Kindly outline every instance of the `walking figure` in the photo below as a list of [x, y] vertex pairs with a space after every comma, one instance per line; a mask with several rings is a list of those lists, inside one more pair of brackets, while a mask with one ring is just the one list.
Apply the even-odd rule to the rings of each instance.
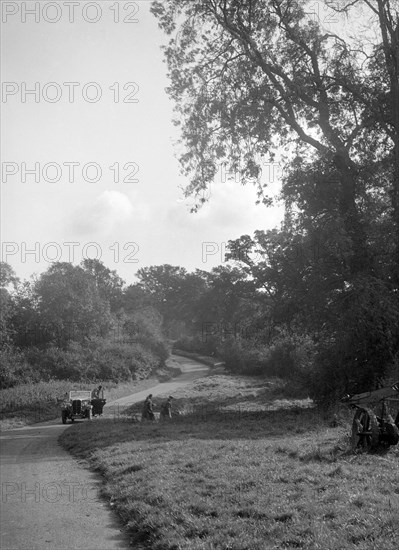
[[142, 416], [142, 420], [149, 420], [154, 421], [155, 417], [153, 410], [152, 394], [149, 394], [145, 400], [143, 405]]
[[169, 396], [166, 402], [163, 403], [161, 407], [160, 414], [160, 420], [163, 420], [168, 418], [172, 418], [171, 410], [172, 406], [171, 402], [173, 398], [172, 396]]

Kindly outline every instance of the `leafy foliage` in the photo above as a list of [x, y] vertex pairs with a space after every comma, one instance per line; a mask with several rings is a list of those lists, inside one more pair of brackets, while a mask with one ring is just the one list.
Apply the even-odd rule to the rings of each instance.
[[0, 386], [4, 388], [27, 382], [59, 380], [86, 381], [119, 381], [145, 378], [156, 368], [164, 363], [169, 353], [161, 328], [162, 318], [156, 310], [127, 307], [128, 313], [123, 310], [123, 282], [118, 275], [96, 260], [85, 260], [80, 267], [67, 263], [55, 263], [38, 278], [19, 283], [8, 264], [2, 265], [2, 296], [4, 303], [1, 328], [2, 339], [0, 381]]
[[[368, 389], [398, 370], [399, 332], [399, 14], [396, 1], [387, 0], [324, 2], [335, 15], [345, 14], [353, 29], [328, 31], [309, 13], [312, 4], [304, 0], [235, 0], [191, 2], [187, 0], [153, 1], [152, 10], [169, 39], [165, 52], [170, 81], [169, 94], [174, 103], [184, 151], [180, 157], [183, 173], [191, 179], [185, 193], [197, 197], [197, 208], [206, 200], [205, 193], [216, 177], [221, 164], [226, 163], [242, 182], [257, 185], [259, 200], [271, 203], [262, 168], [275, 161], [284, 166], [281, 196], [285, 202], [286, 214], [282, 228], [242, 236], [229, 244], [229, 259], [237, 263], [240, 280], [233, 291], [235, 303], [229, 301], [229, 285], [221, 272], [217, 278], [227, 298], [223, 308], [212, 308], [215, 321], [231, 324], [234, 335], [214, 347], [236, 369], [262, 371], [275, 368], [300, 373], [306, 386], [320, 399], [335, 398], [343, 392]], [[237, 338], [236, 321], [250, 327], [255, 336]], [[238, 311], [247, 298], [251, 306], [241, 318]], [[218, 282], [211, 281], [209, 295], [217, 295]], [[242, 293], [243, 284], [249, 294]]]

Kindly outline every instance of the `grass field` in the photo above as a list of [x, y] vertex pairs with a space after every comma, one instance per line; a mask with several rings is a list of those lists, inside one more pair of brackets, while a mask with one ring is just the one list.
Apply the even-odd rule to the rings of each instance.
[[[306, 400], [295, 403], [281, 396], [282, 388], [278, 381], [262, 382], [255, 379], [216, 375], [196, 381], [193, 387], [182, 390], [185, 395], [176, 395], [175, 407], [184, 412], [170, 422], [143, 423], [130, 420], [101, 419], [73, 426], [64, 432], [61, 441], [66, 448], [84, 459], [104, 477], [103, 494], [125, 522], [134, 548], [161, 550], [257, 550], [302, 548], [312, 550], [397, 550], [399, 537], [399, 451], [395, 447], [384, 453], [355, 455], [350, 451], [348, 436], [350, 414], [341, 413], [337, 428], [330, 427], [330, 418], [326, 418]], [[182, 407], [192, 391], [194, 404], [203, 401], [205, 414]]]

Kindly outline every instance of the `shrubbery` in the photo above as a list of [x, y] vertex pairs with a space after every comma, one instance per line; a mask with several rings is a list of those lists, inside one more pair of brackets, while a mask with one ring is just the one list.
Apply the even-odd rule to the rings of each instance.
[[229, 337], [222, 340], [209, 334], [205, 342], [200, 336], [182, 338], [174, 343], [174, 347], [179, 350], [207, 355], [215, 355], [221, 360], [225, 362], [227, 367], [231, 372], [252, 375], [277, 376], [283, 378], [301, 378], [305, 379], [314, 367], [316, 355], [316, 346], [314, 341], [309, 335], [297, 334], [281, 329], [269, 344], [255, 337], [250, 339]]
[[10, 388], [18, 384], [34, 382], [40, 380], [40, 374], [36, 372], [26, 359], [25, 355], [21, 352], [11, 347], [4, 346], [0, 351], [0, 389]]
[[227, 339], [218, 349], [218, 355], [230, 370], [237, 373], [271, 376], [277, 376], [283, 378], [299, 378], [305, 370], [310, 369], [314, 362], [315, 352], [315, 344], [309, 336], [292, 334], [286, 331], [281, 331], [268, 345], [253, 339], [248, 340], [240, 339]]
[[332, 303], [329, 312], [330, 319], [317, 336], [316, 352], [312, 361], [300, 369], [300, 375], [304, 383], [309, 389], [310, 395], [317, 401], [324, 403], [338, 400], [347, 393], [358, 393], [376, 388], [381, 384], [386, 384], [389, 378], [399, 379], [399, 363], [398, 359], [399, 339], [399, 304], [395, 292], [378, 280], [372, 279], [359, 279]]
[[148, 307], [129, 315], [123, 320], [122, 327], [121, 341], [137, 345], [137, 344], [149, 351], [158, 358], [162, 366], [170, 354], [170, 350], [166, 340], [163, 335], [162, 328], [162, 317], [156, 309], [151, 307]]
[[89, 362], [86, 374], [87, 378], [99, 380], [111, 380], [115, 382], [134, 379], [140, 380], [149, 376], [153, 370], [162, 364], [162, 359], [151, 350], [146, 348], [141, 343], [128, 343], [108, 342], [100, 340], [92, 343], [87, 352], [89, 355]]
[[85, 344], [70, 342], [65, 349], [51, 345], [45, 348], [30, 347], [23, 351], [9, 350], [1, 350], [0, 355], [1, 362], [0, 373], [0, 388], [8, 388], [23, 383], [56, 380], [66, 380], [87, 382], [108, 380], [116, 382], [131, 380], [138, 380], [148, 377], [154, 369], [163, 365], [166, 351], [158, 342], [159, 350], [147, 347], [141, 343], [128, 343], [108, 341], [99, 338], [88, 340]]
[[84, 357], [79, 349], [75, 349], [69, 344], [65, 350], [54, 345], [43, 348], [31, 347], [25, 349], [24, 354], [28, 363], [39, 376], [39, 380], [46, 381], [67, 379], [75, 381], [79, 381], [83, 370], [83, 366], [85, 363]]

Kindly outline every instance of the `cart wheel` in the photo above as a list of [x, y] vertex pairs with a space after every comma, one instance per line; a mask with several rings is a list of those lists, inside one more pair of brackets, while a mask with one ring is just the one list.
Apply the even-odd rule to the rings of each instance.
[[377, 418], [373, 411], [369, 409], [358, 409], [355, 414], [352, 425], [352, 434], [351, 438], [352, 448], [355, 451], [369, 451], [378, 447], [379, 443], [379, 428]]
[[385, 430], [386, 446], [395, 445], [397, 445], [399, 441], [399, 427], [395, 424], [393, 419], [391, 415], [387, 415], [387, 417], [385, 423]]

